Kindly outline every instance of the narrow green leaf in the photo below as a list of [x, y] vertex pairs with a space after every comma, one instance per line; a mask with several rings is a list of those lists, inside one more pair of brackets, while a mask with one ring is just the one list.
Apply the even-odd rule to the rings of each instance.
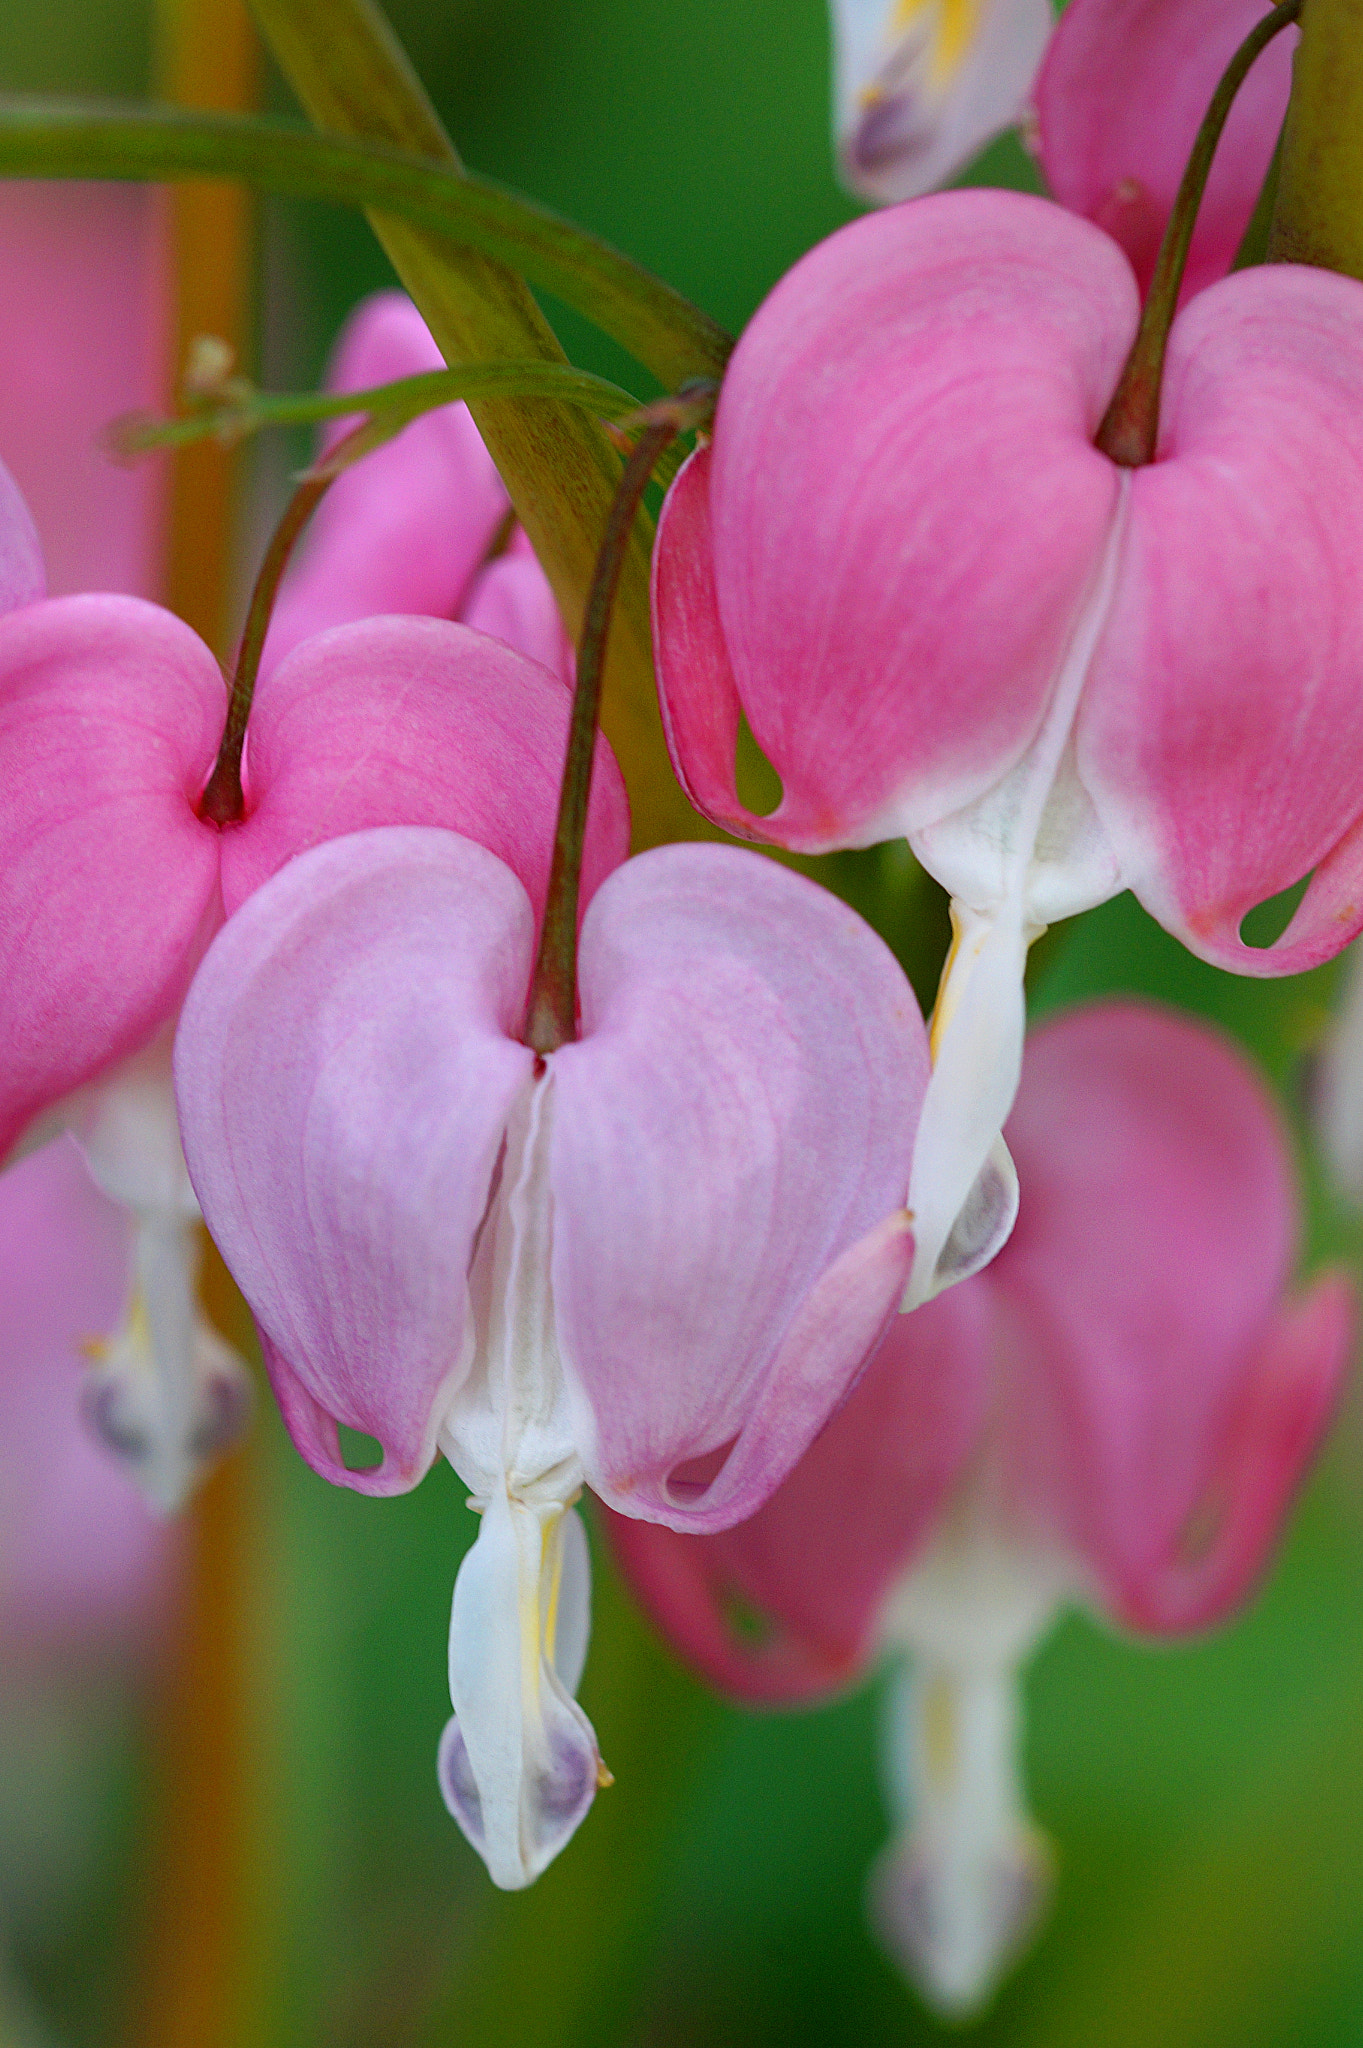
[[104, 107], [76, 102], [1, 100], [0, 105], [0, 175], [166, 181], [211, 177], [239, 180], [262, 192], [380, 209], [496, 258], [594, 321], [669, 386], [721, 372], [732, 344], [721, 328], [669, 286], [619, 252], [559, 216], [490, 182], [384, 145], [318, 135], [282, 122], [252, 117]]

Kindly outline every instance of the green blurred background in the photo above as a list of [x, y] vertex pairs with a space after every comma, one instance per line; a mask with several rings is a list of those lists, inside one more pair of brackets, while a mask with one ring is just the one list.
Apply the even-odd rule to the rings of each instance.
[[[888, 1828], [875, 1773], [876, 1688], [794, 1717], [756, 1717], [718, 1705], [662, 1649], [599, 1560], [595, 1635], [582, 1695], [616, 1779], [561, 1860], [528, 1895], [498, 1895], [442, 1808], [435, 1783], [450, 1585], [474, 1524], [444, 1467], [405, 1500], [372, 1502], [331, 1489], [304, 1468], [269, 1409], [250, 1448], [249, 1653], [252, 1735], [243, 1790], [250, 1924], [233, 2028], [243, 2048], [495, 2048], [761, 2048], [794, 2042], [853, 2048], [933, 2040], [943, 2031], [877, 1952], [861, 1920], [863, 1877]], [[1143, 1650], [1073, 1616], [1046, 1642], [1028, 1678], [1028, 1765], [1034, 1810], [1059, 1849], [1056, 1909], [1034, 1951], [974, 2033], [983, 2048], [1253, 2047], [1363, 2044], [1363, 1444], [1351, 1397], [1268, 1587], [1237, 1625], [1192, 1648]], [[786, 266], [855, 211], [830, 174], [825, 0], [394, 0], [391, 16], [468, 161], [601, 231], [736, 329]], [[45, 2017], [39, 2038], [83, 2048], [126, 2041], [129, 1987], [142, 1935], [155, 1746], [121, 1694], [90, 1702], [84, 1739], [50, 1728], [44, 1770], [13, 1746], [0, 1761], [0, 1858], [21, 1859], [46, 1838], [57, 1874], [8, 1884], [12, 1967]], [[1278, 985], [1236, 981], [1196, 964], [1124, 899], [1074, 926], [1036, 979], [1039, 1010], [1113, 988], [1147, 991], [1220, 1019], [1263, 1059], [1299, 1124], [1308, 1053], [1329, 1004], [1329, 972]], [[274, 385], [306, 384], [348, 307], [390, 274], [362, 221], [321, 209], [274, 207], [261, 224], [260, 370]], [[153, 27], [141, 0], [2, 0], [0, 89], [140, 94], [147, 88]], [[1360, 1234], [1312, 1181], [1310, 1259], [1359, 1253]], [[608, 343], [564, 317], [568, 351], [586, 367], [637, 378]], [[1020, 148], [999, 145], [979, 175], [1030, 182]], [[260, 492], [287, 466], [279, 453], [261, 465]]]

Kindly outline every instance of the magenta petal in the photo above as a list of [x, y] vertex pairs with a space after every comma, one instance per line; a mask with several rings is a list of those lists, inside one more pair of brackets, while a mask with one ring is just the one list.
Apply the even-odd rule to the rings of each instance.
[[[1363, 286], [1351, 279], [1297, 266], [1269, 266], [1235, 275], [1200, 296], [1180, 314], [1171, 336], [1158, 460], [1134, 473], [1122, 575], [1078, 714], [1077, 765], [1136, 895], [1196, 954], [1245, 974], [1292, 973], [1332, 956], [1363, 924], [1363, 855], [1346, 839], [1363, 809], [1363, 611], [1358, 602], [1358, 562], [1363, 559]], [[1284, 937], [1269, 950], [1243, 945], [1238, 931], [1245, 912], [1320, 865], [1321, 871]]]
[[[274, 1383], [303, 1455], [327, 1478], [375, 1494], [409, 1489], [429, 1467], [445, 1405], [469, 1368], [464, 1349], [469, 1264], [511, 1102], [533, 1071], [533, 1055], [513, 1039], [526, 1001], [533, 923], [529, 903], [512, 873], [481, 847], [447, 832], [394, 828], [334, 841], [293, 862], [237, 911], [208, 953], [191, 989], [176, 1043], [176, 1078], [185, 1153], [210, 1228], [260, 1323]], [[348, 1472], [336, 1444], [337, 1420], [379, 1438], [385, 1460], [373, 1470]]]
[[[134, 184], [6, 180], [0, 187], [0, 276], [7, 282], [0, 304], [0, 453], [23, 491], [42, 539], [52, 595], [98, 590], [150, 597], [157, 592], [166, 457], [121, 464], [101, 445], [103, 432], [120, 413], [162, 406], [170, 341], [163, 194]], [[0, 609], [3, 604], [5, 545], [0, 539]]]
[[914, 832], [972, 800], [1007, 773], [1036, 734], [1079, 610], [1097, 573], [1116, 502], [1116, 472], [1091, 444], [1135, 327], [1136, 293], [1127, 263], [1110, 239], [1058, 208], [1016, 193], [968, 191], [943, 194], [859, 220], [810, 252], [780, 283], [744, 333], [726, 374], [710, 454], [684, 471], [661, 530], [656, 571], [659, 675], [675, 751], [694, 794], [716, 792], [715, 816], [734, 816], [726, 750], [736, 689], [758, 743], [783, 780], [783, 803], [762, 825], [763, 836], [811, 851]]
[[[1051, 189], [1061, 203], [1095, 221], [1125, 247], [1144, 291], [1148, 286], [1159, 242], [1202, 117], [1233, 51], [1267, 11], [1262, 0], [1071, 0], [1055, 30], [1036, 85], [1037, 151]], [[1229, 270], [1259, 195], [1287, 105], [1296, 28], [1280, 35], [1256, 61], [1236, 98], [1216, 152], [1195, 228], [1184, 284], [1185, 295], [1199, 291]]]
[[704, 815], [739, 837], [766, 838], [766, 821], [753, 815], [737, 796], [735, 758], [741, 707], [719, 615], [710, 514], [710, 448], [699, 448], [685, 463], [664, 501], [653, 560], [652, 591], [655, 660], [663, 725], [675, 772], [692, 803]]
[[218, 837], [193, 811], [217, 749], [225, 706], [222, 675], [198, 637], [171, 615], [133, 598], [97, 596], [51, 600], [0, 618], [0, 781], [6, 793], [0, 832], [0, 1157], [33, 1115], [146, 1042], [173, 1013], [192, 968], [195, 945], [217, 899]]
[[[416, 614], [451, 619], [458, 616], [465, 594], [510, 505], [503, 486], [465, 405], [454, 404], [428, 412], [336, 480], [315, 517], [299, 566], [286, 583], [271, 627], [263, 666], [267, 670], [310, 636], [345, 622], [385, 614]], [[378, 293], [358, 307], [343, 332], [326, 382], [329, 391], [353, 391], [444, 367], [443, 359], [414, 305], [401, 293]], [[328, 445], [338, 437], [344, 423], [327, 436]]]
[[555, 1118], [551, 1157], [555, 1218], [553, 1284], [562, 1353], [595, 1419], [595, 1444], [581, 1446], [587, 1480], [613, 1507], [683, 1527], [716, 1527], [749, 1513], [768, 1495], [848, 1389], [887, 1321], [911, 1246], [902, 1209], [927, 1064], [925, 1035], [912, 994], [892, 956], [863, 922], [829, 894], [756, 855], [708, 846], [665, 846], [631, 861], [604, 884], [584, 924], [579, 961], [583, 1038], [553, 1055]]
[[1040, 1030], [1029, 1044], [1018, 1101], [1007, 1130], [1024, 1194], [1014, 1237], [983, 1280], [997, 1303], [1009, 1484], [1016, 1515], [1087, 1563], [1100, 1593], [1118, 1603], [1177, 1551], [1212, 1490], [1260, 1397], [1250, 1394], [1293, 1256], [1296, 1221], [1291, 1166], [1274, 1105], [1259, 1077], [1227, 1041], [1191, 1020], [1139, 1003], [1109, 1003], [1074, 1012]]
[[612, 1514], [610, 1537], [632, 1587], [675, 1645], [717, 1685], [743, 1699], [775, 1702], [825, 1694], [857, 1675], [877, 1650], [881, 1602], [927, 1536], [980, 1431], [989, 1390], [987, 1297], [968, 1282], [895, 1322], [853, 1391], [769, 1500], [749, 1519], [712, 1535], [696, 1536]]
[[[538, 665], [483, 635], [444, 621], [410, 618], [364, 620], [306, 642], [260, 686], [247, 742], [248, 819], [223, 837], [223, 892], [228, 914], [289, 858], [327, 839], [382, 825], [437, 825], [476, 840], [512, 868], [540, 910], [546, 894], [570, 706], [567, 688]], [[584, 870], [583, 902], [628, 852], [629, 816], [622, 778], [608, 743], [598, 739]]]
[[567, 685], [573, 681], [573, 655], [550, 584], [523, 531], [518, 528], [507, 551], [486, 565], [477, 576], [461, 613], [462, 622], [476, 631], [493, 636], [551, 671]]
[[1306, 1296], [1291, 1301], [1273, 1320], [1253, 1359], [1246, 1363], [1243, 1386], [1226, 1423], [1217, 1463], [1172, 1548], [1112, 1588], [1116, 1617], [1134, 1628], [1168, 1633], [1205, 1627], [1223, 1618], [1244, 1601], [1267, 1562], [1284, 1515], [1329, 1422], [1352, 1351], [1356, 1322], [1355, 1289], [1343, 1274], [1324, 1277]]

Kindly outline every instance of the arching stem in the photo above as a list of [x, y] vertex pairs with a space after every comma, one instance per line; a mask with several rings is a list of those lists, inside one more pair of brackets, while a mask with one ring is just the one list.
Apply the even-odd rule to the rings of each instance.
[[372, 424], [367, 421], [336, 444], [324, 461], [303, 477], [275, 530], [255, 582], [235, 666], [224, 732], [216, 762], [199, 802], [198, 813], [204, 821], [221, 826], [239, 822], [244, 814], [242, 763], [246, 731], [265, 642], [282, 578], [297, 541], [320, 501], [339, 472], [373, 444]]
[[1160, 394], [1167, 341], [1177, 307], [1190, 243], [1217, 143], [1237, 93], [1255, 59], [1280, 32], [1298, 20], [1304, 0], [1283, 0], [1255, 26], [1235, 53], [1212, 98], [1197, 135], [1158, 254], [1155, 269], [1133, 346], [1095, 440], [1098, 448], [1123, 467], [1140, 467], [1153, 460], [1158, 435]]
[[636, 513], [659, 457], [678, 434], [702, 423], [712, 413], [716, 386], [708, 382], [686, 386], [675, 398], [663, 399], [640, 414], [644, 427], [624, 469], [610, 509], [590, 588], [578, 647], [576, 679], [545, 915], [531, 987], [525, 1042], [544, 1055], [576, 1037], [576, 940], [582, 864], [605, 656], [613, 605]]

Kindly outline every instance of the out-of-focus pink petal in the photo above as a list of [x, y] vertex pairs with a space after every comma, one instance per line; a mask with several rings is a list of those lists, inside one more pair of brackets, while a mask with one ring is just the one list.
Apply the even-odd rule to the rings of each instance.
[[567, 685], [573, 678], [573, 654], [550, 585], [522, 528], [517, 528], [505, 553], [489, 563], [478, 574], [460, 615], [465, 625], [501, 640], [557, 675]]
[[613, 1545], [631, 1583], [678, 1649], [724, 1690], [750, 1700], [775, 1702], [825, 1694], [857, 1675], [876, 1650], [881, 1605], [893, 1581], [909, 1568], [977, 1437], [989, 1392], [987, 1302], [983, 1291], [967, 1283], [895, 1322], [849, 1398], [765, 1505], [746, 1521], [712, 1535], [694, 1536], [612, 1514], [608, 1524]]
[[[1149, 284], [1158, 246], [1202, 117], [1231, 55], [1267, 10], [1263, 0], [1071, 0], [1053, 34], [1036, 86], [1037, 151], [1051, 189], [1062, 204], [1094, 220], [1126, 248], [1144, 292]], [[1296, 28], [1283, 33], [1258, 57], [1236, 98], [1216, 151], [1193, 237], [1183, 288], [1186, 297], [1228, 272], [1259, 196], [1286, 109]]]
[[[659, 681], [675, 742], [698, 729], [706, 750], [696, 767], [678, 744], [687, 776], [719, 783], [730, 703], [721, 646], [756, 739], [783, 779], [784, 801], [762, 828], [766, 837], [810, 850], [870, 841], [922, 828], [976, 797], [1006, 773], [1034, 737], [1115, 511], [1116, 472], [1091, 444], [1134, 330], [1137, 294], [1128, 265], [1111, 240], [1063, 210], [1018, 193], [962, 191], [862, 219], [812, 251], [775, 289], [746, 331], [726, 374], [710, 457], [687, 470], [679, 526], [665, 519], [658, 546], [656, 632]], [[694, 498], [707, 486], [710, 565], [679, 565], [672, 548], [705, 540]]]
[[0, 456], [15, 474], [41, 535], [52, 594], [105, 590], [146, 597], [156, 593], [165, 468], [162, 458], [120, 466], [98, 444], [103, 429], [121, 412], [162, 406], [170, 341], [165, 283], [164, 210], [156, 190], [131, 184], [6, 181], [0, 191], [0, 273], [7, 285], [0, 299]]
[[1363, 547], [1363, 284], [1318, 269], [1273, 265], [1227, 278], [1184, 309], [1171, 334], [1157, 461], [1133, 474], [1130, 522], [1113, 606], [1079, 710], [1077, 762], [1130, 883], [1147, 907], [1198, 955], [1243, 973], [1277, 976], [1329, 959], [1363, 924], [1363, 851], [1351, 846], [1320, 877], [1280, 941], [1268, 950], [1243, 945], [1238, 930], [1245, 912], [1324, 862], [1359, 818], [1363, 771], [1363, 612], [1357, 597]]
[[[1100, 1594], [1118, 1601], [1174, 1556], [1225, 1465], [1245, 1414], [1261, 1407], [1245, 1385], [1276, 1366], [1253, 1367], [1276, 1315], [1293, 1256], [1296, 1220], [1290, 1161], [1274, 1104], [1250, 1065], [1223, 1039], [1189, 1019], [1142, 1004], [1109, 1002], [1072, 1013], [1040, 1030], [1029, 1044], [1023, 1082], [1007, 1132], [1023, 1191], [1015, 1235], [985, 1279], [997, 1304], [1002, 1430], [1006, 1437], [1010, 1515], [1020, 1530], [1057, 1541], [1088, 1565]], [[1299, 1456], [1281, 1492], [1296, 1482]]]
[[[455, 404], [430, 411], [336, 479], [319, 509], [296, 570], [287, 580], [275, 612], [262, 666], [268, 670], [299, 642], [332, 626], [373, 615], [410, 614], [456, 618], [475, 574], [510, 506], [504, 488], [465, 405]], [[327, 379], [327, 389], [344, 393], [445, 367], [420, 314], [405, 295], [391, 291], [364, 301], [343, 331]], [[329, 445], [346, 429], [343, 422], [326, 437]]]
[[603, 885], [583, 926], [579, 969], [583, 1037], [554, 1054], [554, 1297], [565, 1366], [580, 1384], [595, 1419], [595, 1443], [582, 1453], [587, 1480], [613, 1507], [683, 1527], [720, 1527], [754, 1509], [774, 1488], [855, 1378], [886, 1322], [911, 1248], [901, 1211], [927, 1069], [926, 1038], [912, 993], [888, 950], [847, 907], [799, 877], [737, 849], [670, 845], [630, 861]]
[[45, 592], [45, 575], [42, 551], [34, 524], [23, 496], [9, 471], [0, 462], [0, 614], [42, 599]]
[[193, 945], [217, 898], [218, 840], [194, 812], [220, 739], [225, 702], [222, 675], [198, 637], [171, 615], [130, 597], [94, 596], [54, 600], [0, 617], [0, 869], [0, 1157], [33, 1114], [141, 1046], [173, 1011], [191, 970]]
[[[468, 1269], [512, 1099], [533, 1073], [533, 1054], [517, 1041], [531, 968], [532, 909], [513, 873], [481, 847], [447, 832], [393, 827], [334, 841], [291, 863], [235, 913], [207, 955], [188, 996], [176, 1046], [177, 1094], [186, 1159], [215, 1236], [258, 1317], [280, 1403], [299, 1427], [300, 1447], [323, 1476], [373, 1494], [406, 1490], [429, 1468], [445, 1406], [469, 1369], [464, 1349]], [[337, 1420], [380, 1439], [382, 1466], [347, 1472], [335, 1437]]]
[[0, 1628], [7, 1655], [68, 1651], [146, 1628], [165, 1565], [166, 1534], [118, 1468], [96, 1447], [80, 1421], [81, 1345], [112, 1330], [122, 1312], [128, 1283], [129, 1227], [126, 1215], [96, 1190], [70, 1140], [59, 1140], [0, 1177], [0, 1590]]
[[[326, 839], [391, 824], [442, 826], [475, 840], [508, 864], [541, 912], [547, 888], [570, 708], [570, 694], [560, 681], [511, 649], [459, 625], [433, 619], [385, 618], [358, 622], [311, 640], [261, 683], [253, 711], [247, 749], [248, 819], [222, 837], [223, 895], [228, 915], [289, 858]], [[629, 815], [622, 777], [608, 742], [598, 739], [584, 867], [583, 903], [628, 853]]]
[[1329, 1420], [1350, 1355], [1356, 1324], [1354, 1290], [1346, 1277], [1331, 1274], [1276, 1315], [1246, 1374], [1208, 1483], [1170, 1553], [1150, 1561], [1140, 1576], [1110, 1589], [1116, 1617], [1135, 1628], [1166, 1634], [1217, 1622], [1243, 1602], [1266, 1563], [1286, 1511]]

